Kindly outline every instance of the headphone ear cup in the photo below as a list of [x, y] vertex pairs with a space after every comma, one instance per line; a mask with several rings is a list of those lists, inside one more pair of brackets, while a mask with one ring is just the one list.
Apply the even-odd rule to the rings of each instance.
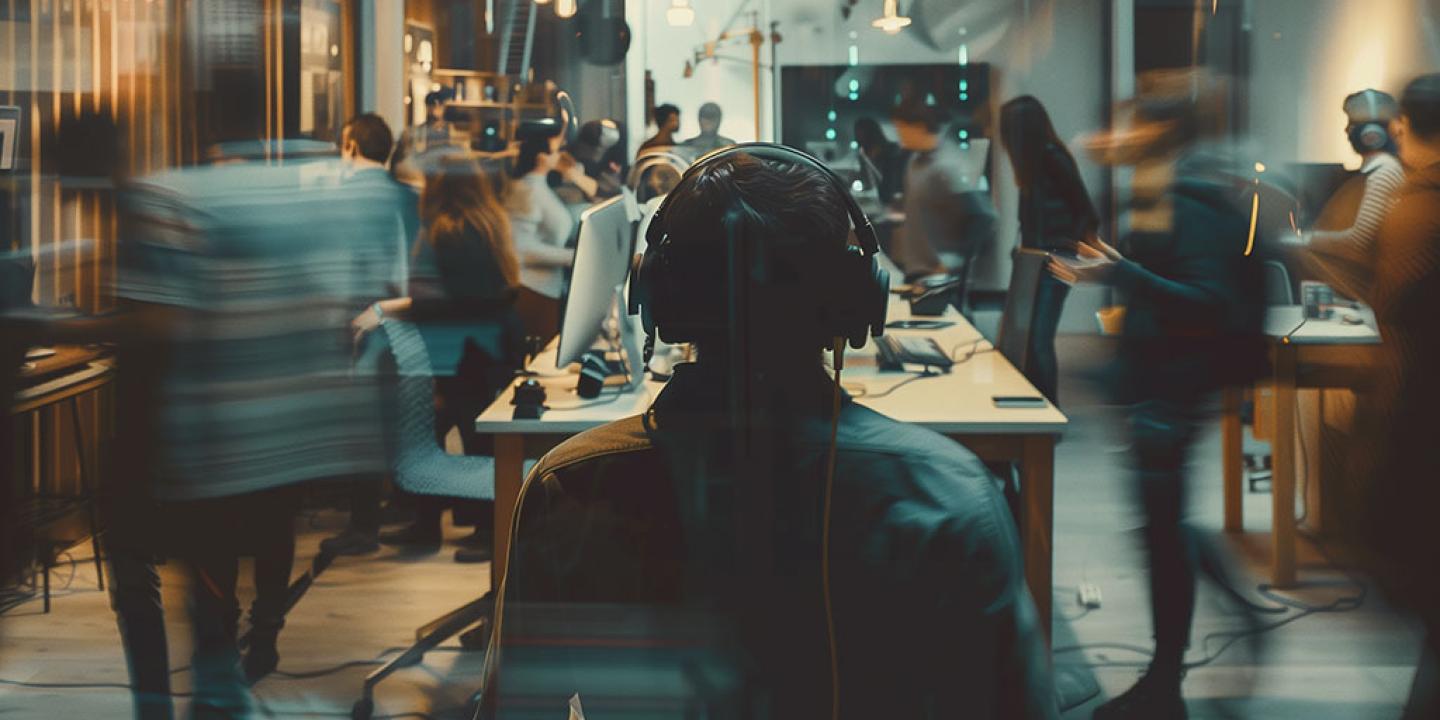
[[857, 349], [863, 347], [866, 341], [865, 335], [867, 330], [873, 336], [877, 337], [883, 334], [886, 322], [890, 297], [890, 273], [880, 263], [877, 256], [872, 255], [867, 258], [869, 263], [867, 281], [863, 286], [862, 297], [866, 298], [866, 321], [858, 337], [851, 337], [851, 346]]

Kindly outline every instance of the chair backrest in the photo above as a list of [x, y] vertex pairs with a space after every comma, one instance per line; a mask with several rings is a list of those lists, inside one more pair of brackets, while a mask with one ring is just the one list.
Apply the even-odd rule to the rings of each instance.
[[1277, 260], [1266, 260], [1263, 265], [1266, 304], [1272, 306], [1297, 304], [1287, 267], [1283, 263]]
[[1029, 352], [1037, 292], [1049, 257], [1047, 252], [1023, 248], [1014, 253], [1011, 279], [1007, 292], [996, 345], [999, 352], [1023, 374], [1029, 370]]
[[481, 499], [494, 499], [494, 459], [489, 457], [448, 455], [436, 440], [432, 368], [424, 340], [417, 328], [411, 323], [391, 318], [381, 324], [395, 360], [398, 376], [396, 395], [394, 479], [397, 485], [410, 493]]

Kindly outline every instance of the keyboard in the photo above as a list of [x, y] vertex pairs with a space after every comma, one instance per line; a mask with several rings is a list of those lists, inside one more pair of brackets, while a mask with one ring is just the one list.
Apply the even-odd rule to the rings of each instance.
[[945, 371], [949, 370], [953, 364], [953, 359], [931, 337], [907, 336], [896, 336], [887, 334], [874, 339], [879, 353], [879, 364], [882, 369], [893, 370], [901, 369], [904, 364], [920, 365]]

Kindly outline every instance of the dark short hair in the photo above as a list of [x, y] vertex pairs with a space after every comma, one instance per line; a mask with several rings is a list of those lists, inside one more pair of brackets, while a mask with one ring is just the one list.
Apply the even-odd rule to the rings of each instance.
[[[657, 281], [671, 289], [661, 294], [672, 299], [684, 298], [682, 306], [656, 310], [678, 322], [708, 327], [695, 342], [703, 344], [724, 342], [730, 282], [727, 270], [731, 228], [741, 228], [754, 252], [763, 253], [764, 276], [749, 275], [750, 290], [767, 292], [782, 310], [766, 316], [796, 339], [807, 330], [825, 326], [818, 319], [835, 300], [835, 293], [854, 290], [835, 287], [833, 266], [823, 262], [847, 244], [850, 226], [845, 199], [831, 180], [818, 170], [798, 164], [760, 159], [745, 153], [735, 153], [686, 176], [671, 192], [665, 213], [667, 240], [666, 262]], [[817, 349], [830, 340], [822, 334], [812, 337]]]
[[366, 113], [354, 117], [344, 127], [349, 130], [351, 140], [355, 142], [361, 156], [372, 161], [382, 163], [387, 162], [394, 144], [393, 134], [384, 119], [374, 113]]
[[670, 117], [680, 115], [680, 109], [675, 105], [667, 103], [655, 107], [652, 113], [652, 116], [657, 127], [663, 127]]
[[454, 90], [448, 87], [443, 87], [438, 90], [433, 91], [427, 94], [424, 99], [424, 103], [426, 107], [431, 107], [443, 104], [451, 101], [455, 98], [455, 94]]
[[941, 130], [944, 120], [939, 110], [935, 106], [913, 100], [904, 102], [895, 107], [892, 113], [893, 122], [922, 125], [930, 132], [937, 133]]
[[1418, 76], [1405, 87], [1400, 100], [1400, 113], [1409, 120], [1410, 131], [1425, 141], [1433, 140], [1440, 136], [1440, 72]]

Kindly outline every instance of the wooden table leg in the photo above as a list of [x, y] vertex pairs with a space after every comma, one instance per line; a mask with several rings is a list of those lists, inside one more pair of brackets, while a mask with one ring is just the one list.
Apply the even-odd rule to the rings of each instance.
[[1282, 343], [1276, 347], [1274, 367], [1275, 376], [1274, 393], [1274, 429], [1272, 437], [1272, 531], [1273, 551], [1272, 584], [1278, 588], [1293, 587], [1296, 579], [1295, 555], [1296, 413], [1296, 352], [1293, 345]]
[[1243, 500], [1244, 494], [1243, 461], [1243, 429], [1240, 416], [1244, 390], [1238, 387], [1224, 389], [1222, 396], [1222, 414], [1221, 419], [1222, 447], [1224, 530], [1228, 532], [1239, 532], [1243, 530]]
[[1026, 580], [1039, 614], [1040, 621], [1048, 644], [1051, 634], [1053, 536], [1054, 436], [1039, 435], [1024, 437], [1020, 473], [1020, 503], [1021, 507], [1020, 530]]
[[506, 567], [513, 514], [523, 482], [524, 451], [526, 444], [524, 434], [506, 434], [494, 435], [495, 473], [494, 557], [491, 567], [491, 589], [498, 592]]

